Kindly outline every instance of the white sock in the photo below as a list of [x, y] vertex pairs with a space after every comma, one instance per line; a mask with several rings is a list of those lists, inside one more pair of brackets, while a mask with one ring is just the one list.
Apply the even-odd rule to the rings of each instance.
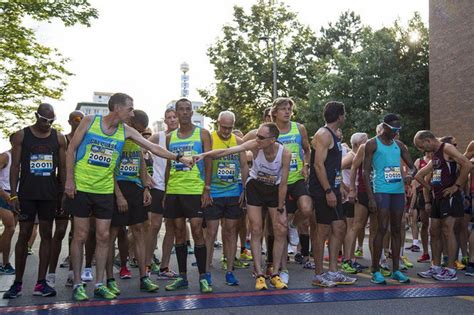
[[419, 240], [418, 239], [414, 239], [413, 241], [413, 245], [419, 246]]
[[102, 285], [104, 284], [102, 283], [96, 283], [95, 286], [95, 288], [97, 288]]

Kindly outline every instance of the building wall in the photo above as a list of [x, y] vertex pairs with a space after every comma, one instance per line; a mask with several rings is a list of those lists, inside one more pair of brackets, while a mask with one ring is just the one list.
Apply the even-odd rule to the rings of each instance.
[[438, 136], [452, 135], [456, 137], [460, 150], [464, 150], [469, 142], [474, 139], [474, 4], [474, 0], [429, 0], [430, 18], [429, 17], [430, 36], [430, 129]]

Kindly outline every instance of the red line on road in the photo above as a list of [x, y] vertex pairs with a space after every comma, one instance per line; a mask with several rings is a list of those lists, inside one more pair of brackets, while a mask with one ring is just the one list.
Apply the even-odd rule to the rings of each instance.
[[170, 296], [135, 298], [130, 298], [108, 301], [92, 301], [78, 302], [56, 303], [27, 306], [5, 307], [0, 308], [0, 313], [11, 312], [34, 311], [52, 309], [66, 309], [87, 307], [116, 305], [137, 304], [156, 302], [165, 302], [181, 300], [193, 300], [219, 298], [225, 298], [253, 296], [288, 295], [310, 293], [328, 293], [358, 291], [378, 291], [399, 290], [429, 288], [445, 288], [468, 287], [474, 287], [474, 283], [447, 283], [445, 284], [425, 284], [403, 285], [391, 285], [383, 287], [379, 286], [372, 286], [358, 287], [350, 286], [342, 288], [308, 289], [275, 290], [261, 291], [255, 291], [220, 293]]

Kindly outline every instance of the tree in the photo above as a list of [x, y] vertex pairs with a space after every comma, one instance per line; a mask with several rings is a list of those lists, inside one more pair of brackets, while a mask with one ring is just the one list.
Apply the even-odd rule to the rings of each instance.
[[[310, 28], [298, 22], [296, 14], [290, 11], [288, 7], [281, 3], [259, 0], [247, 14], [242, 7], [235, 6], [233, 23], [223, 27], [223, 35], [214, 45], [210, 47], [207, 53], [214, 68], [216, 83], [209, 88], [199, 90], [200, 95], [204, 98], [205, 104], [201, 107], [200, 112], [208, 117], [216, 119], [220, 111], [231, 110], [235, 112], [238, 118], [236, 128], [246, 131], [256, 127], [260, 121], [262, 111], [272, 103], [272, 64], [273, 46], [270, 38], [276, 38], [276, 44], [278, 75], [278, 95], [283, 96], [290, 96], [297, 101], [307, 99], [308, 89], [308, 81], [317, 73], [316, 61], [323, 52], [317, 51], [316, 36]], [[266, 42], [261, 38], [267, 38]]]
[[54, 19], [60, 19], [66, 27], [78, 24], [89, 26], [91, 19], [98, 17], [98, 13], [86, 0], [76, 1], [33, 1], [12, 0], [0, 2], [0, 130], [5, 134], [11, 133], [17, 125], [22, 125], [28, 122], [37, 106], [44, 98], [60, 99], [67, 85], [67, 77], [73, 74], [65, 68], [68, 59], [62, 56], [58, 50], [41, 44], [37, 40], [33, 29], [24, 26], [23, 21], [27, 16], [38, 21], [50, 21]]

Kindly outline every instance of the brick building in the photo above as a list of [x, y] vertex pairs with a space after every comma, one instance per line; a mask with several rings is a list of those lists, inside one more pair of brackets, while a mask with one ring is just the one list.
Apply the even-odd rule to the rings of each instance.
[[461, 151], [465, 149], [468, 143], [474, 139], [474, 0], [429, 0], [429, 7], [430, 55], [429, 59], [430, 81], [430, 129], [438, 136], [451, 135], [456, 137]]

